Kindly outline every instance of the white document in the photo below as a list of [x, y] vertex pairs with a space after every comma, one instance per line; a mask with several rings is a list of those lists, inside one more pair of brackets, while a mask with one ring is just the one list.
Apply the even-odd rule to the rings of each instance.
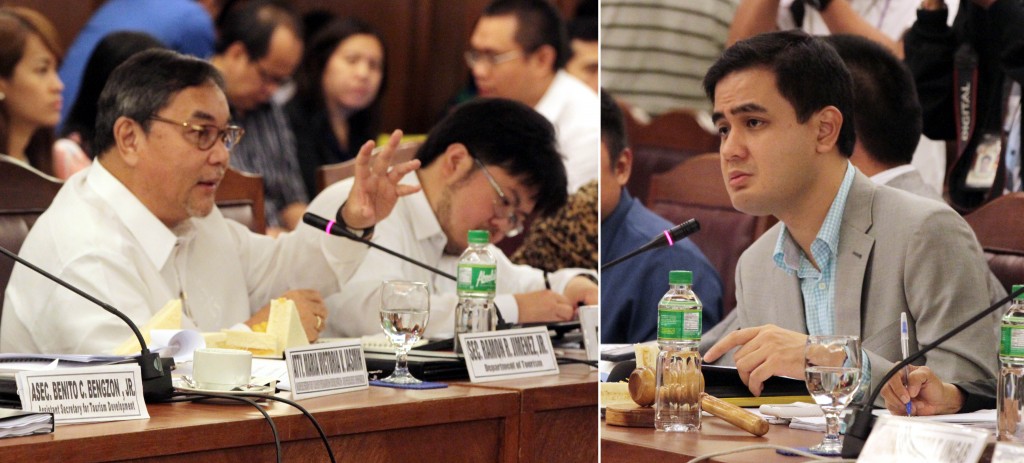
[[149, 347], [152, 352], [159, 352], [162, 357], [173, 357], [176, 363], [181, 363], [192, 360], [194, 351], [198, 349], [206, 347], [205, 339], [199, 331], [191, 330], [171, 330], [156, 329], [149, 331], [152, 341]]

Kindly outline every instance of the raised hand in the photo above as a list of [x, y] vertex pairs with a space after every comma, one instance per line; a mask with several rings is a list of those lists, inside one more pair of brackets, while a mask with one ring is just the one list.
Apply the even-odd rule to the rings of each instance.
[[375, 145], [374, 141], [369, 141], [362, 146], [356, 157], [354, 183], [347, 200], [340, 212], [345, 224], [354, 229], [365, 229], [371, 227], [384, 218], [392, 211], [399, 197], [411, 194], [420, 190], [420, 186], [404, 185], [398, 183], [406, 174], [418, 168], [420, 164], [419, 160], [413, 160], [392, 166], [392, 159], [402, 137], [402, 130], [395, 130], [387, 143], [376, 155], [373, 153]]

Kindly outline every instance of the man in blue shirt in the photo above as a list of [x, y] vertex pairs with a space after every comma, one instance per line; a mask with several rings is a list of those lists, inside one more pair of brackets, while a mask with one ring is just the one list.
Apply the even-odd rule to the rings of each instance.
[[[694, 243], [687, 238], [675, 243], [672, 247], [641, 254], [618, 266], [602, 271], [601, 300], [601, 343], [629, 343], [649, 341], [656, 338], [657, 326], [657, 306], [660, 299], [668, 290], [668, 275], [670, 270], [691, 270], [694, 276], [694, 290], [704, 306], [702, 324], [705, 331], [721, 320], [722, 284], [716, 271]], [[632, 151], [626, 147], [626, 136], [621, 111], [607, 92], [601, 89], [601, 190], [600, 194], [601, 224], [601, 264], [609, 262], [648, 242], [651, 238], [671, 227], [671, 223], [653, 213], [630, 195], [624, 186], [629, 178], [632, 162]]]
[[77, 96], [85, 66], [97, 44], [107, 35], [113, 32], [128, 30], [150, 34], [169, 48], [182, 53], [205, 59], [213, 54], [216, 36], [211, 14], [196, 0], [109, 0], [95, 12], [72, 43], [59, 70], [59, 75], [65, 86], [63, 92], [62, 120], [66, 117]]

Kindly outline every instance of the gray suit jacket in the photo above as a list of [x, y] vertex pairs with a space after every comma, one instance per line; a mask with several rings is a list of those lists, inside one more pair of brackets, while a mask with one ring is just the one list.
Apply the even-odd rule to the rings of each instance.
[[930, 185], [926, 184], [919, 171], [915, 169], [904, 173], [888, 181], [885, 185], [913, 193], [928, 198], [940, 201], [944, 201], [941, 195], [933, 189]]
[[[965, 221], [947, 205], [885, 186], [877, 186], [858, 171], [846, 202], [840, 233], [835, 289], [835, 334], [859, 335], [870, 360], [872, 380], [876, 384], [901, 356], [900, 337], [900, 312], [909, 311], [911, 351], [916, 351], [918, 345], [926, 345], [1007, 294], [988, 268], [974, 234]], [[736, 273], [737, 308], [701, 339], [703, 352], [726, 333], [739, 328], [773, 324], [792, 331], [807, 333], [803, 300], [798, 279], [775, 266], [771, 257], [781, 229], [778, 223], [748, 248], [740, 258]], [[996, 373], [1000, 312], [997, 311], [926, 355], [926, 364], [946, 382], [994, 378]], [[732, 351], [718, 363], [732, 364]]]

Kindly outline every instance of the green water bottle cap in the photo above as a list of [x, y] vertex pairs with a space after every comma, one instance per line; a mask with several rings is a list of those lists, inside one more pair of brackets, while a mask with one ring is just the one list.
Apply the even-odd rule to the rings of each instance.
[[[1024, 285], [1013, 285], [1010, 293], [1015, 292], [1021, 288], [1022, 287], [1024, 287]], [[1022, 295], [1018, 295], [1013, 299], [1018, 300], [1024, 300], [1024, 294], [1020, 294]]]
[[487, 244], [489, 241], [489, 231], [485, 230], [470, 230], [468, 233], [468, 242], [471, 244]]
[[670, 285], [692, 285], [692, 272], [684, 270], [675, 270], [670, 272], [669, 277], [669, 281]]

